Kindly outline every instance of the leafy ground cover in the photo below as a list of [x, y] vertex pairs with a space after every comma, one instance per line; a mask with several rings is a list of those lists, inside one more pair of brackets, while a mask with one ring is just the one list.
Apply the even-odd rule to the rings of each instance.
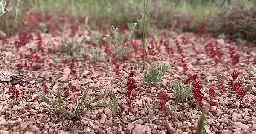
[[[203, 33], [193, 33], [164, 30], [159, 30], [155, 36], [145, 38], [146, 48], [142, 49], [143, 41], [133, 38], [136, 24], [132, 25], [130, 29], [123, 29], [112, 26], [109, 31], [95, 30], [86, 26], [86, 18], [71, 22], [69, 17], [53, 16], [49, 15], [45, 18], [39, 15], [32, 17], [23, 23], [33, 31], [22, 29], [12, 35], [1, 38], [0, 77], [0, 133], [131, 133], [135, 134], [150, 133], [200, 133], [201, 129], [205, 133], [256, 133], [256, 102], [256, 49], [253, 43], [245, 43], [244, 47], [239, 47], [237, 43], [227, 38], [215, 38]], [[145, 58], [145, 65], [143, 65], [143, 58]], [[64, 19], [67, 23], [62, 23]]]

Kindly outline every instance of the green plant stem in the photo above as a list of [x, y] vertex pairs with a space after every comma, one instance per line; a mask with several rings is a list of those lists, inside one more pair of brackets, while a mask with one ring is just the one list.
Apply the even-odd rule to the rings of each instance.
[[146, 19], [147, 15], [147, 7], [148, 1], [146, 0], [144, 0], [144, 4], [143, 8], [144, 6], [143, 15], [142, 26], [143, 24], [142, 28], [143, 26], [143, 36], [142, 40], [143, 44], [143, 71], [145, 69], [145, 65], [146, 55], [146, 37], [147, 23], [147, 17]]
[[196, 129], [196, 134], [202, 134], [203, 133], [204, 125], [205, 116], [205, 112], [203, 111], [201, 116], [200, 117], [199, 121], [198, 122], [197, 131]]

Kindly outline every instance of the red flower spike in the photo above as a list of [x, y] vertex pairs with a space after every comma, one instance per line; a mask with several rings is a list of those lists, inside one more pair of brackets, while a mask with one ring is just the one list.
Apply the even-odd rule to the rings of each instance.
[[11, 98], [16, 98], [16, 100], [19, 96], [19, 91], [18, 90], [15, 86], [11, 86], [8, 90], [8, 94], [12, 95], [11, 96]]
[[220, 80], [219, 83], [218, 89], [222, 95], [225, 91], [224, 82], [224, 80]]
[[239, 72], [233, 71], [231, 75], [233, 80], [236, 80], [239, 75]]
[[131, 107], [132, 101], [131, 101], [135, 96], [136, 94], [132, 92], [133, 90], [137, 88], [136, 82], [133, 77], [134, 77], [135, 72], [133, 71], [131, 71], [128, 77], [127, 86], [127, 90], [126, 88], [127, 92], [127, 104], [130, 108]]
[[168, 96], [168, 95], [165, 91], [161, 91], [158, 93], [158, 97], [162, 99], [163, 100], [167, 100]]
[[45, 94], [48, 93], [48, 88], [46, 84], [46, 82], [44, 82], [42, 83], [43, 89]]
[[168, 95], [165, 91], [161, 91], [158, 93], [158, 97], [162, 100], [160, 100], [160, 105], [163, 112], [164, 119], [166, 120], [167, 114], [166, 103], [168, 96]]
[[212, 98], [213, 99], [216, 95], [215, 91], [216, 90], [212, 87], [209, 88], [209, 92], [210, 98]]
[[201, 109], [203, 105], [202, 101], [204, 97], [203, 98], [203, 94], [200, 90], [202, 87], [202, 83], [201, 85], [200, 81], [195, 80], [192, 82], [193, 88], [192, 89], [192, 93], [194, 97], [197, 102], [198, 106], [198, 109]]

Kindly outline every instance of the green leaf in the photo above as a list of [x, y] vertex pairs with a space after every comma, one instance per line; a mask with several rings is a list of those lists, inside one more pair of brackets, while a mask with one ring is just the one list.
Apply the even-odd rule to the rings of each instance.
[[90, 104], [93, 103], [94, 103], [104, 98], [105, 94], [106, 93], [103, 93], [93, 99], [90, 103]]
[[164, 64], [161, 66], [161, 71], [164, 72], [166, 72], [168, 70], [168, 66]]
[[168, 115], [173, 115], [176, 110], [176, 107], [168, 104], [167, 103], [166, 107]]
[[252, 89], [252, 86], [250, 85], [246, 85], [244, 82], [242, 86], [244, 90], [248, 91]]
[[118, 108], [118, 97], [117, 99], [116, 95], [113, 95], [109, 102], [109, 106], [112, 111], [114, 115], [116, 115]]
[[85, 102], [85, 100], [88, 95], [88, 91], [84, 91], [83, 95], [80, 100], [80, 103], [79, 104], [83, 105]]
[[155, 115], [153, 109], [149, 107], [148, 108], [148, 113], [149, 119], [154, 120], [155, 119]]
[[57, 97], [58, 106], [61, 106], [63, 102], [61, 94], [60, 88], [58, 88]]
[[41, 100], [46, 103], [46, 104], [51, 105], [51, 104], [50, 100], [43, 95], [40, 95]]
[[84, 92], [81, 98], [80, 99], [75, 111], [76, 118], [77, 117], [84, 115], [85, 111], [84, 113], [84, 107], [86, 104], [85, 105], [85, 100], [88, 95], [88, 91], [84, 91]]
[[180, 82], [176, 82], [178, 83], [173, 84], [172, 88], [174, 89], [174, 96], [176, 100], [183, 103], [187, 101], [187, 99], [191, 93], [192, 84], [189, 84], [187, 89], [183, 87], [182, 86]]
[[202, 115], [201, 115], [199, 120], [198, 122], [197, 131], [196, 129], [196, 134], [202, 134], [203, 133], [204, 125], [205, 115], [203, 112]]
[[53, 63], [56, 65], [58, 65], [60, 62], [57, 60], [53, 59]]
[[102, 108], [108, 107], [108, 104], [106, 102], [102, 102], [104, 103], [101, 103], [91, 106], [93, 109]]

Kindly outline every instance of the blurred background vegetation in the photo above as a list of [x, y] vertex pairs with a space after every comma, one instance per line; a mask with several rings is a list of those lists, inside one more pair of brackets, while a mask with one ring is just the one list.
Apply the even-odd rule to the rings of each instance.
[[[160, 29], [170, 29], [182, 32], [187, 31], [197, 31], [201, 28], [215, 36], [231, 34], [232, 39], [242, 39], [256, 42], [255, 41], [256, 33], [256, 0], [149, 0], [148, 4], [148, 13], [150, 25], [151, 28]], [[16, 29], [20, 29], [24, 18], [32, 14], [38, 14], [45, 15], [50, 14], [54, 16], [68, 16], [73, 20], [77, 20], [81, 18], [85, 18], [89, 21], [88, 25], [92, 28], [110, 28], [111, 24], [117, 27], [121, 27], [128, 28], [129, 23], [139, 22], [142, 18], [143, 6], [143, 0], [7, 0], [8, 6], [13, 8], [13, 9], [6, 18], [0, 22], [0, 26], [3, 31]], [[232, 26], [232, 32], [230, 29]]]

